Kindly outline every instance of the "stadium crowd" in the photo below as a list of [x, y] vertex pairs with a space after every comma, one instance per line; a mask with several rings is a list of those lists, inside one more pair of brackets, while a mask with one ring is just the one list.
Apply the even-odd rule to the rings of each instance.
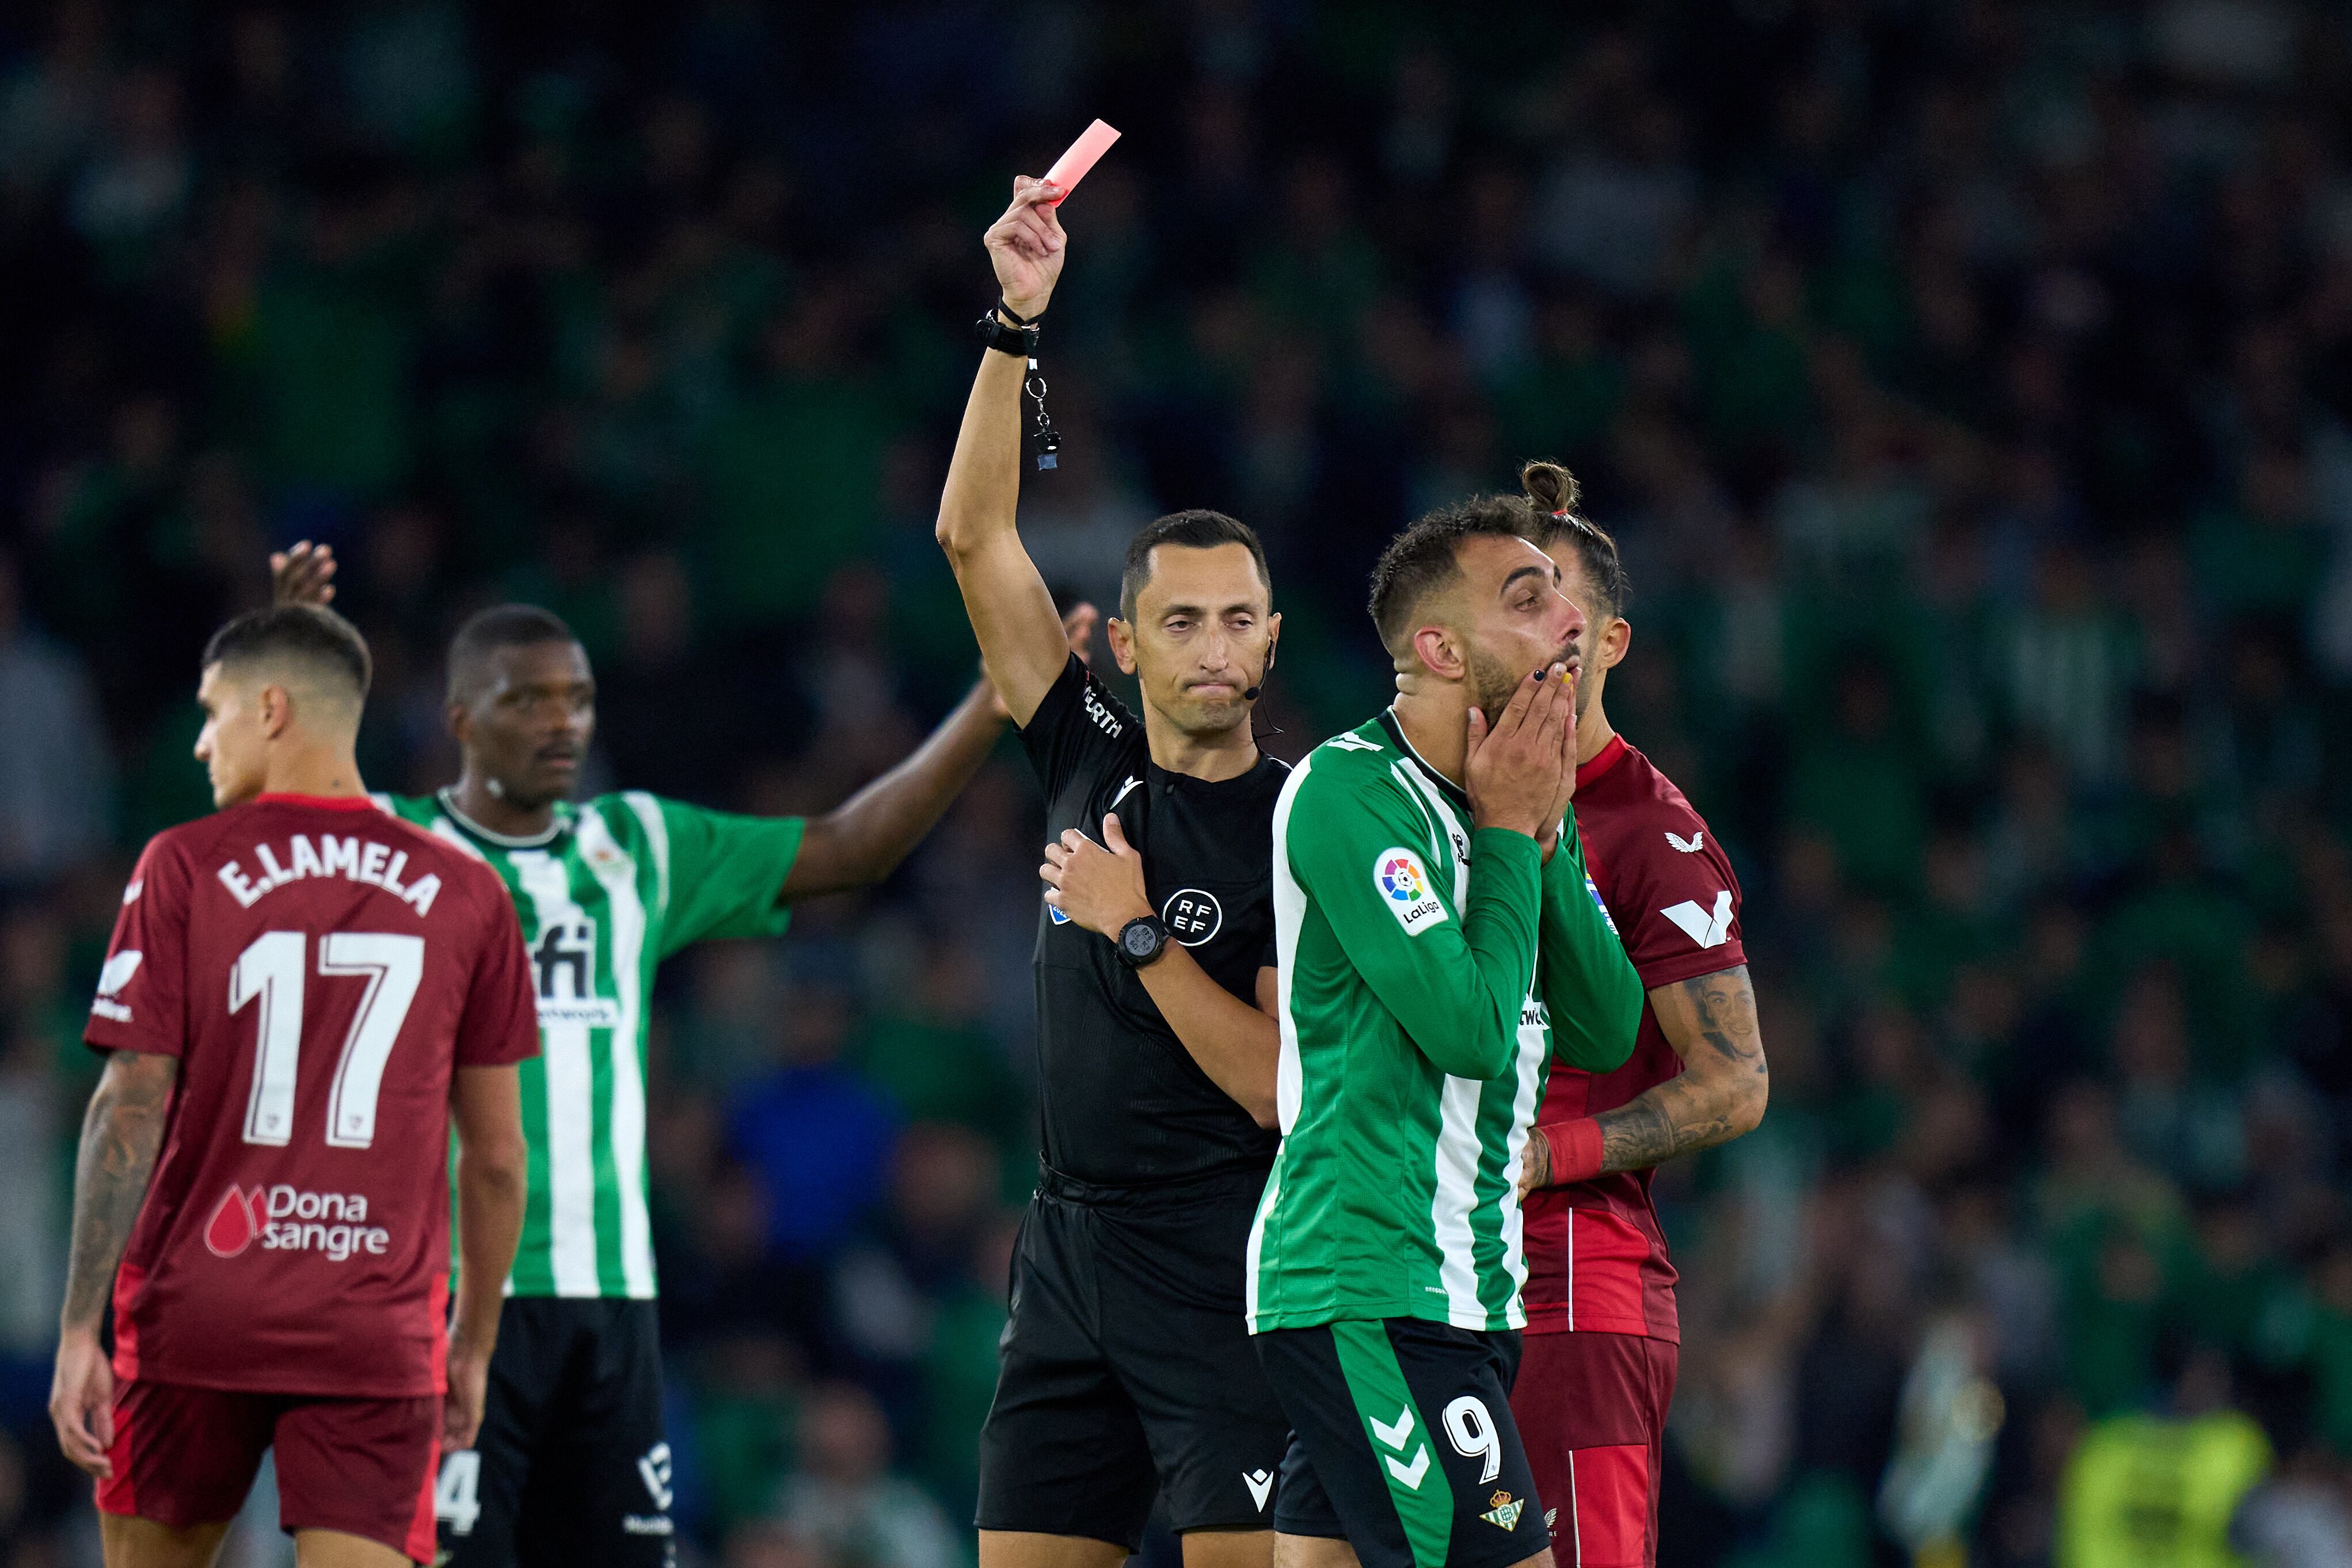
[[[930, 525], [990, 279], [977, 238], [1006, 190], [1098, 112], [1127, 133], [1066, 212], [1085, 240], [1044, 331], [1060, 467], [1027, 479], [1023, 534], [1059, 587], [1108, 606], [1132, 528], [1166, 508], [1218, 506], [1263, 531], [1287, 626], [1268, 746], [1290, 756], [1377, 705], [1388, 671], [1361, 611], [1366, 568], [1403, 521], [1549, 455], [1571, 464], [1631, 565], [1636, 638], [1610, 710], [1718, 828], [1740, 873], [1775, 1092], [1759, 1131], [1657, 1180], [1683, 1279], [1685, 1339], [1662, 1563], [2120, 1564], [2148, 1542], [2220, 1540], [2282, 1566], [2352, 1557], [2352, 34], [2343, 8], [2286, 0], [1772, 0], [1571, 8], [1192, 0], [1121, 7], [919, 0], [803, 13], [751, 5], [61, 5], [0, 15], [0, 1565], [79, 1563], [89, 1510], [44, 1420], [74, 1129], [96, 1070], [79, 1035], [121, 879], [147, 834], [207, 809], [190, 695], [204, 633], [266, 595], [268, 549], [324, 539], [379, 669], [361, 757], [373, 786], [424, 791], [450, 778], [439, 651], [465, 612], [506, 597], [551, 606], [580, 631], [602, 679], [595, 778], [743, 810], [820, 810], [903, 753], [971, 678], [972, 646]], [[684, 1559], [734, 1568], [950, 1568], [970, 1559], [974, 1436], [991, 1394], [1012, 1227], [1034, 1173], [1028, 1075], [1039, 803], [1011, 744], [884, 891], [804, 909], [787, 939], [706, 949], [657, 997], [651, 1161]]]

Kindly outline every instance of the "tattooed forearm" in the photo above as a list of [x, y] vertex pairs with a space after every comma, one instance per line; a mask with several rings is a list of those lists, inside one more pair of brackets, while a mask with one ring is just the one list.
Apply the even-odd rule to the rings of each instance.
[[1603, 1173], [1637, 1170], [1730, 1141], [1753, 1129], [1763, 1116], [1769, 1083], [1751, 981], [1743, 965], [1653, 990], [1649, 997], [1665, 1037], [1684, 1062], [1684, 1071], [1624, 1105], [1594, 1117], [1602, 1133]]
[[79, 1150], [69, 1265], [62, 1321], [67, 1331], [96, 1330], [122, 1253], [143, 1201], [161, 1144], [177, 1067], [175, 1058], [119, 1051], [112, 1054], [87, 1112]]

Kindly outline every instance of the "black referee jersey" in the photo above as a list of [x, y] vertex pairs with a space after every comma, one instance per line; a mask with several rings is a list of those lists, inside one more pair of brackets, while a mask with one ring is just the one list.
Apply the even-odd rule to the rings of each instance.
[[[1212, 783], [1162, 769], [1150, 761], [1143, 724], [1074, 655], [1021, 735], [1045, 793], [1050, 836], [1075, 827], [1099, 844], [1104, 815], [1116, 810], [1127, 839], [1142, 856], [1147, 894], [1175, 939], [1225, 989], [1255, 1007], [1258, 971], [1276, 963], [1271, 875], [1272, 812], [1289, 769], [1268, 756], [1235, 778]], [[1034, 969], [1044, 1160], [1049, 1171], [1096, 1186], [1133, 1189], [1196, 1184], [1215, 1174], [1265, 1177], [1278, 1135], [1259, 1126], [1201, 1069], [1110, 942], [1042, 903]]]

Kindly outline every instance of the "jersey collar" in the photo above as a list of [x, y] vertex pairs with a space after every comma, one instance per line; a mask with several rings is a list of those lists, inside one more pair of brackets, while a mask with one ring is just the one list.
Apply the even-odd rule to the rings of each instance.
[[1465, 813], [1470, 810], [1470, 802], [1465, 791], [1450, 781], [1420, 754], [1406, 736], [1392, 707], [1379, 714], [1379, 721], [1386, 732], [1411, 763], [1456, 808]]
[[518, 836], [499, 834], [472, 820], [456, 804], [453, 790], [446, 786], [436, 792], [436, 800], [442, 810], [463, 832], [502, 848], [537, 848], [548, 847], [559, 839], [570, 827], [568, 803], [557, 802], [550, 826], [536, 835]]
[[288, 792], [266, 792], [254, 797], [254, 804], [280, 804], [331, 810], [378, 810], [373, 798], [365, 795], [352, 796], [327, 796]]
[[1577, 767], [1576, 788], [1580, 793], [1594, 781], [1622, 761], [1631, 749], [1621, 734], [1612, 734], [1611, 739], [1598, 753]]

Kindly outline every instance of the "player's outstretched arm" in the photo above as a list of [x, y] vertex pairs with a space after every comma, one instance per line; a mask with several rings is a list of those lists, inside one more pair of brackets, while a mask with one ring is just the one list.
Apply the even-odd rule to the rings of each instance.
[[[1181, 944], [1171, 942], [1157, 960], [1138, 972], [1143, 985], [1182, 1045], [1211, 1080], [1252, 1116], [1261, 1128], [1274, 1129], [1277, 1122], [1276, 1086], [1279, 1050], [1276, 969], [1260, 967], [1255, 1006], [1234, 995], [1207, 973]], [[1156, 913], [1148, 896], [1140, 855], [1127, 840], [1116, 813], [1104, 816], [1101, 845], [1072, 828], [1046, 848], [1039, 875], [1048, 885], [1045, 900], [1082, 927], [1114, 941], [1129, 921]]]
[[[990, 679], [985, 678], [914, 752], [835, 809], [807, 821], [799, 849], [779, 895], [782, 902], [877, 884], [887, 879], [937, 822], [990, 754], [1009, 715], [1008, 709]], [[1062, 653], [1087, 657], [1098, 614], [1091, 605], [1081, 604], [1059, 623]]]
[[[952, 566], [987, 667], [1015, 723], [1025, 726], [1066, 665], [1066, 649], [1051, 596], [1015, 531], [1022, 443], [1020, 403], [1027, 362], [1019, 356], [984, 348], [953, 454], [934, 533]], [[1039, 180], [1016, 177], [1013, 202], [984, 238], [1007, 308], [1032, 320], [1044, 313], [1063, 264], [1066, 240], [1053, 202], [1061, 193]]]
[[[1530, 1142], [1522, 1190], [1598, 1174], [1639, 1170], [1737, 1139], [1759, 1126], [1769, 1099], [1769, 1078], [1754, 993], [1745, 964], [1651, 990], [1647, 994], [1666, 1038], [1684, 1064], [1683, 1072], [1622, 1106], [1589, 1119], [1592, 1132], [1570, 1132], [1556, 1125]], [[1582, 1173], [1567, 1168], [1572, 1160], [1590, 1164], [1596, 1133], [1598, 1169]], [[1573, 1145], [1561, 1161], [1552, 1157], [1556, 1137]]]
[[120, 1261], [144, 1200], [163, 1138], [178, 1068], [176, 1057], [119, 1050], [111, 1052], [86, 1114], [78, 1156], [68, 1270], [50, 1410], [63, 1452], [76, 1466], [100, 1477], [110, 1475], [112, 1376], [99, 1339], [100, 1322]]
[[515, 1065], [457, 1066], [452, 1079], [451, 1109], [458, 1146], [456, 1176], [460, 1259], [457, 1310], [450, 1328], [442, 1445], [444, 1452], [472, 1447], [481, 1417], [488, 1370], [497, 1336], [505, 1286], [519, 1243], [524, 1217], [527, 1149], [521, 1124], [519, 1077]]

